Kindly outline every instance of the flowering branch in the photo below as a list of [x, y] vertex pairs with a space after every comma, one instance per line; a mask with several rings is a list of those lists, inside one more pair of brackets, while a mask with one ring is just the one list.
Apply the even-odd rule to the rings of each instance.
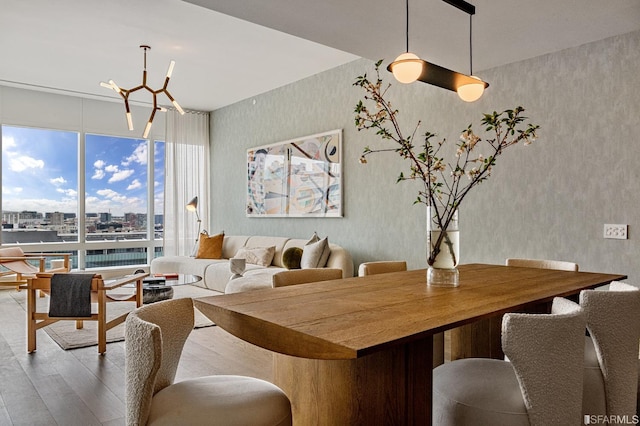
[[[446, 145], [446, 138], [436, 142], [434, 133], [426, 132], [418, 149], [414, 144], [415, 136], [421, 124], [420, 120], [408, 136], [404, 136], [397, 119], [399, 113], [386, 97], [391, 84], [384, 85], [379, 72], [382, 59], [375, 64], [376, 80], [369, 80], [366, 74], [358, 77], [353, 85], [363, 88], [365, 92], [364, 101], [360, 100], [355, 108], [355, 124], [358, 130], [373, 130], [384, 140], [389, 140], [395, 143], [395, 147], [378, 149], [364, 148], [360, 161], [365, 165], [370, 154], [384, 152], [395, 152], [410, 163], [408, 176], [401, 172], [396, 181], [419, 180], [424, 184], [413, 204], [422, 203], [435, 209], [434, 217], [440, 229], [447, 230], [455, 212], [472, 188], [484, 181], [490, 176], [497, 157], [502, 154], [505, 149], [522, 141], [526, 146], [536, 140], [539, 126], [529, 123], [524, 123], [527, 117], [521, 116], [525, 109], [519, 106], [499, 113], [484, 114], [481, 122], [485, 131], [494, 133], [491, 138], [483, 139], [474, 133], [471, 123], [461, 134], [453, 162], [446, 161], [440, 154], [441, 148]], [[446, 232], [442, 232], [431, 253], [428, 263], [432, 265], [439, 252], [442, 239]], [[488, 151], [488, 155], [477, 154], [481, 145]]]

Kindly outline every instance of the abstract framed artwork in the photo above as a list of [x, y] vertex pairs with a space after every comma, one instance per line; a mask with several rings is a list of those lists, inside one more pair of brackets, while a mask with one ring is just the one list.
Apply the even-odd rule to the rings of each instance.
[[258, 147], [247, 150], [247, 192], [246, 215], [250, 217], [342, 217], [342, 172], [341, 167], [342, 145], [342, 129], [331, 131]]

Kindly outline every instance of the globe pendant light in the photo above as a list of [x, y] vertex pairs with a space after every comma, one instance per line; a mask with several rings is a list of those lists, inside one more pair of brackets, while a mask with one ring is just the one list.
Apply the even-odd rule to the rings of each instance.
[[409, 9], [408, 0], [406, 0], [406, 52], [400, 55], [388, 66], [388, 70], [392, 72], [397, 81], [407, 84], [415, 81], [421, 76], [423, 65], [423, 61], [416, 55], [410, 52], [409, 51]]
[[470, 23], [469, 26], [469, 39], [470, 71], [469, 77], [478, 81], [477, 83], [473, 82], [462, 84], [457, 89], [458, 96], [465, 102], [473, 102], [479, 99], [483, 95], [485, 88], [485, 83], [479, 78], [473, 75], [473, 66], [472, 62], [473, 58], [472, 43], [472, 20], [473, 14], [469, 14]]

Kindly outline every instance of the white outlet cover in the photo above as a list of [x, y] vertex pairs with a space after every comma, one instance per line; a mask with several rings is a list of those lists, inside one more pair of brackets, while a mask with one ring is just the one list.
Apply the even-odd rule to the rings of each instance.
[[627, 231], [628, 225], [624, 224], [604, 224], [604, 239], [627, 239]]

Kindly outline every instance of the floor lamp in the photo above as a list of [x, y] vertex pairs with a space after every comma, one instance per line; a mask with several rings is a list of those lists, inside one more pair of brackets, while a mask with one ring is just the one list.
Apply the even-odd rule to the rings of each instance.
[[195, 212], [196, 213], [198, 228], [197, 235], [195, 241], [194, 247], [192, 251], [192, 256], [195, 256], [198, 245], [199, 238], [201, 230], [201, 220], [198, 211], [197, 207], [198, 205], [198, 197], [196, 196], [186, 205], [186, 209], [189, 211]]

